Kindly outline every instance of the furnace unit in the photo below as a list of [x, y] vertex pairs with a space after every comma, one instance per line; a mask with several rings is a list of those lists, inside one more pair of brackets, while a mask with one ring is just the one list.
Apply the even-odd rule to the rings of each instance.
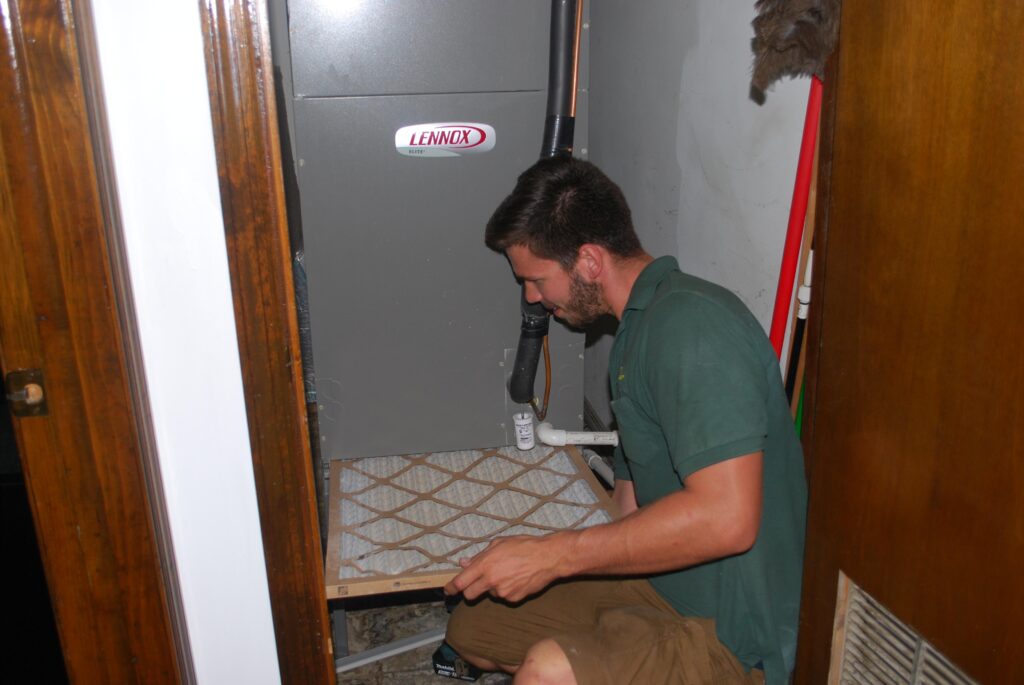
[[[328, 460], [485, 448], [515, 443], [512, 414], [525, 408], [510, 401], [506, 388], [520, 330], [520, 291], [505, 259], [483, 246], [483, 229], [488, 218], [524, 170], [540, 157], [548, 83], [551, 0], [395, 0], [389, 1], [291, 0], [271, 5], [276, 65], [287, 122], [285, 175], [297, 180], [298, 210], [291, 213], [304, 261], [321, 454]], [[552, 321], [550, 339], [554, 383], [548, 420], [562, 428], [582, 427], [584, 335]], [[586, 156], [586, 43], [584, 31], [575, 136], [576, 155]], [[543, 391], [543, 364], [536, 385]]]

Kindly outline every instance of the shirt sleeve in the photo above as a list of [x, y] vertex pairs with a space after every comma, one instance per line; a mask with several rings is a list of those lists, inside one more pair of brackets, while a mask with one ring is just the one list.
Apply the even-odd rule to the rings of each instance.
[[755, 332], [748, 328], [757, 321], [748, 322], [719, 304], [690, 296], [676, 295], [661, 304], [671, 307], [671, 315], [652, 317], [645, 376], [654, 412], [663, 431], [673, 465], [681, 479], [712, 464], [763, 449], [766, 441], [768, 420], [766, 406], [768, 387], [765, 367], [754, 335], [764, 335], [759, 326]]
[[632, 481], [632, 476], [628, 468], [621, 444], [615, 447], [613, 454], [613, 468], [614, 476], [616, 480]]

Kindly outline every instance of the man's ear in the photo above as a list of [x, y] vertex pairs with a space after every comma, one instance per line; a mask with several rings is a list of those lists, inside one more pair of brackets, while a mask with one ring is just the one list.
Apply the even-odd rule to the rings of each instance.
[[594, 282], [599, 279], [605, 270], [608, 254], [604, 248], [598, 245], [589, 243], [584, 243], [578, 250], [576, 265], [577, 272], [587, 281]]

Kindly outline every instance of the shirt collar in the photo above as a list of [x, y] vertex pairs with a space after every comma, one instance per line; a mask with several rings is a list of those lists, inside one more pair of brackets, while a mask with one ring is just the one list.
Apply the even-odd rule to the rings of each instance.
[[645, 267], [634, 282], [624, 312], [632, 309], [641, 310], [645, 309], [652, 299], [659, 284], [670, 272], [678, 270], [678, 263], [675, 257], [669, 256], [664, 256], [654, 260]]

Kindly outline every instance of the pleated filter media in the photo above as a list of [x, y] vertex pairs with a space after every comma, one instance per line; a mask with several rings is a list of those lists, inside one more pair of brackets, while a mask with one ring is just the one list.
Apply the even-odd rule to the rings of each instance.
[[497, 537], [520, 535], [542, 535], [561, 530], [578, 529], [612, 521], [613, 504], [574, 447], [539, 446], [525, 452], [513, 447], [371, 458], [332, 462], [330, 478], [330, 519], [325, 579], [328, 599], [443, 586], [459, 572], [458, 559], [475, 555]]

